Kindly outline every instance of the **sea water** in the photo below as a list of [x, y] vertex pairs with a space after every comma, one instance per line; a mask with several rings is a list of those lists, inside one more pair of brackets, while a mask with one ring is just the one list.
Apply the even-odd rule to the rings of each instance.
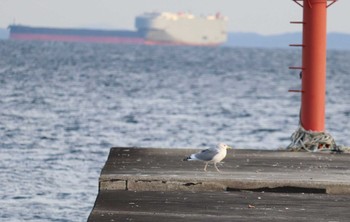
[[[288, 93], [288, 89], [300, 89], [301, 85], [298, 71], [288, 69], [289, 66], [301, 66], [301, 52], [294, 49], [216, 48], [128, 45], [89, 44], [81, 43], [24, 42], [7, 40], [0, 43], [0, 221], [85, 221], [92, 209], [98, 190], [98, 176], [112, 146], [178, 148], [206, 148], [222, 141], [236, 148], [263, 149], [285, 148], [290, 142], [290, 135], [299, 127], [300, 93]], [[326, 127], [339, 144], [349, 145], [350, 119], [350, 51], [328, 51]]]

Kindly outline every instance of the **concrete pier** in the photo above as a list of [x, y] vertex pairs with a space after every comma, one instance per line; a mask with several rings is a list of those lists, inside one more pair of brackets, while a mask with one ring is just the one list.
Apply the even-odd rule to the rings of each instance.
[[123, 221], [127, 220], [136, 221], [199, 221], [261, 221], [296, 221], [300, 220], [317, 221], [347, 221], [350, 216], [350, 154], [301, 153], [282, 151], [241, 150], [230, 150], [222, 165], [217, 165], [223, 173], [218, 173], [211, 164], [208, 168], [208, 172], [203, 172], [204, 162], [182, 162], [183, 158], [199, 150], [189, 149], [120, 148], [112, 148], [99, 180], [99, 193], [94, 207], [87, 221]]

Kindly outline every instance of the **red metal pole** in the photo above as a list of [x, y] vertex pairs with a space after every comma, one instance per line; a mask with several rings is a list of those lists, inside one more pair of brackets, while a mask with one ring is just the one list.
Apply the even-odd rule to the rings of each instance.
[[325, 128], [325, 106], [326, 84], [326, 44], [327, 0], [304, 0], [303, 5], [303, 50], [302, 61], [303, 65], [302, 78], [302, 97], [301, 120], [302, 127], [307, 131], [324, 132]]

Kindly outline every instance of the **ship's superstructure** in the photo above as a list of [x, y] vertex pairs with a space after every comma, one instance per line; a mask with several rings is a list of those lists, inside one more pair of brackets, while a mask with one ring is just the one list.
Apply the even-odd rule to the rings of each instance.
[[211, 16], [194, 16], [193, 14], [185, 13], [177, 13], [163, 12], [161, 13], [146, 13], [136, 18], [135, 25], [139, 32], [143, 34], [146, 40], [155, 42], [184, 44], [195, 45], [217, 45], [226, 42], [227, 38], [227, 17], [221, 16], [219, 13]]

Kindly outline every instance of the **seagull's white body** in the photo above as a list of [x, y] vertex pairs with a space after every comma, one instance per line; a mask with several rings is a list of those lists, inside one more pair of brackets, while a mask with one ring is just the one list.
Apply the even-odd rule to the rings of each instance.
[[221, 171], [217, 168], [216, 164], [220, 162], [226, 157], [227, 153], [227, 149], [230, 148], [232, 148], [223, 143], [219, 143], [217, 146], [212, 148], [206, 149], [194, 154], [192, 154], [188, 157], [183, 160], [187, 161], [191, 161], [195, 160], [207, 162], [204, 168], [204, 171], [206, 171], [207, 166], [210, 162], [214, 163], [214, 166], [219, 173]]

